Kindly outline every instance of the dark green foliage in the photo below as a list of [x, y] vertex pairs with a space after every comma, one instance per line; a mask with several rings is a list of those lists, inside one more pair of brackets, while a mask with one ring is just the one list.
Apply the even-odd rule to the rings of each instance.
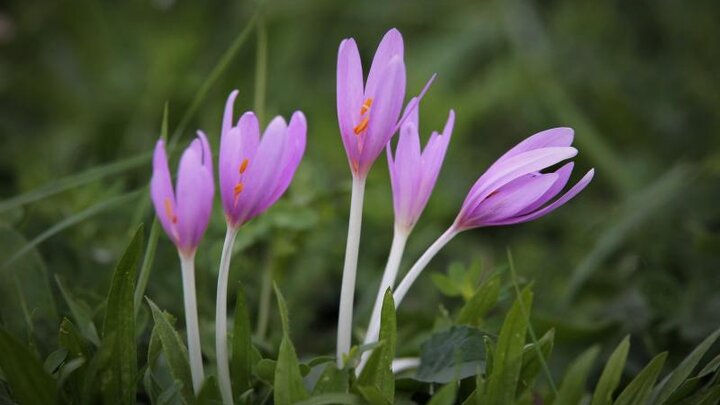
[[397, 339], [397, 325], [394, 300], [392, 292], [389, 288], [385, 293], [381, 313], [381, 323], [378, 340], [383, 344], [373, 350], [365, 366], [358, 377], [353, 388], [359, 390], [367, 400], [373, 403], [394, 403], [395, 393], [395, 378], [391, 370], [392, 362], [395, 358]]
[[415, 378], [423, 382], [436, 383], [447, 383], [468, 377], [476, 374], [478, 369], [484, 369], [486, 356], [483, 338], [487, 335], [478, 329], [465, 326], [454, 326], [447, 330], [434, 334], [421, 346], [420, 358], [421, 364], [416, 373]]
[[14, 397], [19, 403], [28, 404], [51, 404], [55, 403], [57, 395], [54, 382], [50, 375], [44, 370], [42, 365], [31, 351], [23, 344], [11, 336], [4, 330], [0, 328], [0, 368], [3, 372]]
[[236, 397], [251, 387], [251, 376], [253, 364], [253, 347], [251, 337], [251, 327], [244, 290], [242, 285], [238, 285], [236, 302], [232, 344], [231, 374], [232, 378], [234, 395]]
[[141, 225], [136, 231], [134, 236], [121, 258], [114, 271], [107, 299], [106, 311], [103, 324], [102, 343], [104, 347], [108, 348], [108, 363], [103, 365], [100, 377], [100, 382], [104, 400], [108, 402], [113, 401], [120, 404], [131, 404], [135, 402], [135, 397], [137, 377], [137, 348], [135, 340], [136, 335], [133, 298], [138, 265], [143, 246], [144, 227]]

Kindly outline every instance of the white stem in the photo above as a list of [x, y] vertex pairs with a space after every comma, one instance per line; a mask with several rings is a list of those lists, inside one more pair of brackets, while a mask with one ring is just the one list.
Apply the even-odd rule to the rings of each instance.
[[454, 225], [453, 225], [440, 236], [423, 254], [411, 268], [399, 284], [394, 292], [393, 296], [396, 308], [398, 307], [411, 286], [432, 259], [459, 231]]
[[[404, 251], [409, 234], [409, 232], [395, 225], [393, 239], [386, 267], [379, 287], [366, 334], [364, 340], [364, 344], [368, 344], [377, 340], [379, 331], [379, 324], [385, 292], [390, 288], [394, 287], [398, 271]], [[362, 354], [360, 364], [357, 368], [358, 372], [363, 368], [369, 357], [370, 351], [367, 351]]]
[[418, 368], [420, 365], [420, 359], [416, 357], [408, 357], [404, 358], [397, 358], [392, 361], [391, 367], [393, 374], [398, 374], [404, 371], [411, 369]]
[[196, 395], [200, 392], [204, 378], [198, 319], [196, 299], [194, 257], [194, 252], [190, 254], [179, 253], [181, 264], [183, 287], [185, 315], [186, 319], [187, 341], [190, 365], [194, 391]]
[[216, 354], [217, 362], [218, 382], [223, 403], [226, 405], [233, 405], [233, 400], [228, 358], [227, 325], [227, 298], [228, 280], [230, 263], [234, 242], [238, 229], [228, 226], [221, 256], [218, 278], [216, 305]]
[[343, 356], [349, 353], [351, 342], [352, 322], [357, 263], [361, 229], [363, 203], [365, 184], [365, 177], [353, 176], [352, 191], [348, 232], [342, 281], [339, 312], [337, 338], [337, 362], [338, 368], [343, 368]]

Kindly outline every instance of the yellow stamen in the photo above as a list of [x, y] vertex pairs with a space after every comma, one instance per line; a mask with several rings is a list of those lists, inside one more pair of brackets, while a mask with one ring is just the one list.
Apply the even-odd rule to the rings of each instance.
[[168, 218], [170, 218], [172, 223], [175, 224], [177, 223], [177, 216], [174, 214], [171, 200], [167, 197], [164, 201], [165, 211]]
[[239, 167], [239, 173], [242, 174], [246, 171], [247, 167], [248, 167], [249, 161], [246, 157], [241, 163]]
[[367, 129], [369, 119], [366, 115], [366, 117], [362, 118], [361, 122], [356, 126], [354, 128], [354, 132], [356, 135], [360, 135], [361, 133]]

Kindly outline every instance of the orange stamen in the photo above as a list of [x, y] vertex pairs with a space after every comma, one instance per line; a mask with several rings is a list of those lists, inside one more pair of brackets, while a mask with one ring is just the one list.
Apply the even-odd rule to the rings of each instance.
[[242, 174], [246, 171], [247, 167], [248, 167], [249, 161], [246, 157], [241, 163], [239, 167], [239, 173]]
[[354, 128], [354, 132], [356, 135], [360, 135], [361, 133], [367, 129], [369, 119], [366, 115], [366, 117], [362, 118], [361, 122], [356, 126]]
[[373, 100], [372, 98], [367, 98], [369, 99], [366, 99], [361, 107], [361, 115], [363, 115], [367, 112], [368, 112], [372, 104]]
[[164, 204], [167, 217], [170, 218], [172, 223], [175, 224], [177, 223], [177, 216], [174, 214], [171, 200], [167, 197], [164, 201]]
[[236, 198], [244, 189], [244, 185], [241, 181], [234, 186], [234, 194]]

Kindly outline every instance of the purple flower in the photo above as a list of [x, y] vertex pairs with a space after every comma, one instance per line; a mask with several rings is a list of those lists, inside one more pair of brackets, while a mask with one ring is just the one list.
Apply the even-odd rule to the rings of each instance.
[[288, 187], [299, 164], [305, 150], [307, 126], [304, 114], [297, 110], [293, 115], [288, 125], [282, 117], [275, 117], [268, 125], [261, 139], [258, 120], [254, 113], [246, 112], [240, 118], [236, 126], [233, 126], [233, 105], [239, 91], [235, 90], [230, 95], [227, 101], [223, 120], [219, 158], [219, 177], [222, 202], [229, 226], [236, 228], [263, 212], [278, 200]]
[[455, 227], [459, 230], [480, 227], [515, 224], [534, 220], [551, 212], [571, 199], [586, 187], [593, 178], [594, 169], [590, 170], [584, 177], [562, 196], [550, 203], [552, 199], [558, 195], [566, 185], [573, 169], [573, 162], [567, 163], [554, 172], [544, 174], [540, 171], [577, 155], [577, 150], [571, 146], [573, 139], [573, 130], [569, 128], [555, 128], [540, 132], [524, 140], [502, 156], [479, 178], [470, 191], [455, 222]]
[[152, 199], [156, 213], [166, 233], [182, 253], [188, 255], [194, 253], [207, 227], [211, 213], [214, 194], [214, 186], [211, 151], [207, 138], [203, 132], [198, 131], [198, 136], [184, 152], [180, 160], [178, 172], [176, 190], [172, 186], [164, 140], [158, 140], [155, 148], [153, 162], [153, 172], [150, 186]]
[[365, 85], [363, 81], [363, 71], [357, 46], [353, 38], [343, 40], [339, 46], [337, 70], [337, 108], [339, 125], [344, 145], [352, 171], [363, 178], [397, 129], [397, 124], [403, 104], [406, 80], [403, 56], [403, 40], [399, 30], [391, 29], [384, 36], [377, 49]]
[[[453, 129], [455, 118], [454, 110], [450, 110], [449, 115], [442, 134], [434, 130], [423, 151], [421, 149], [419, 131], [419, 116], [417, 107], [412, 109], [407, 119], [402, 125], [394, 159], [391, 150], [391, 144], [387, 144], [387, 156], [392, 187], [395, 218], [395, 224], [408, 233], [413, 228], [425, 207], [431, 194], [440, 171]], [[415, 98], [409, 103], [408, 109], [418, 102]]]

